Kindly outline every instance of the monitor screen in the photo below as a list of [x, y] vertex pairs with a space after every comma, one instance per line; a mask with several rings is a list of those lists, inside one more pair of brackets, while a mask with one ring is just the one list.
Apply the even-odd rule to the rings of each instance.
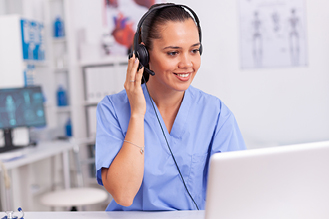
[[45, 112], [43, 102], [43, 95], [40, 86], [33, 86], [29, 87], [17, 88], [12, 88], [0, 89], [0, 129], [10, 129], [18, 127], [33, 127], [44, 126], [46, 125]]

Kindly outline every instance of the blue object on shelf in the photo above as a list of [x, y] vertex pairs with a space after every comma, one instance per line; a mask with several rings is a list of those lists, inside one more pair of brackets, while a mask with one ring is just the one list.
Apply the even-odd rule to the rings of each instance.
[[64, 35], [64, 24], [61, 18], [58, 16], [55, 21], [54, 24], [54, 37], [63, 37]]
[[66, 136], [72, 136], [72, 128], [71, 119], [69, 118], [65, 126]]
[[61, 85], [58, 87], [57, 94], [57, 105], [60, 106], [67, 106], [67, 97], [66, 92]]

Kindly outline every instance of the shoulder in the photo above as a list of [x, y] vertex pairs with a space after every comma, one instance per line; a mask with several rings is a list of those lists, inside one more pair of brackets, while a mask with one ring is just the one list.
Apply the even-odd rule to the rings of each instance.
[[103, 98], [97, 105], [97, 111], [109, 111], [114, 112], [121, 111], [117, 109], [122, 109], [127, 108], [128, 105], [129, 107], [129, 103], [127, 95], [125, 90], [123, 90], [120, 92], [112, 95], [108, 95]]
[[188, 94], [190, 97], [192, 103], [191, 107], [195, 109], [195, 112], [199, 115], [206, 115], [206, 116], [211, 118], [218, 123], [222, 123], [229, 119], [230, 118], [234, 118], [234, 116], [232, 112], [227, 106], [227, 105], [217, 97], [213, 95], [206, 93], [203, 91], [192, 86], [190, 86], [188, 90]]
[[207, 93], [199, 89], [192, 86], [191, 85], [187, 91], [193, 101], [194, 104], [200, 107], [205, 108], [212, 108], [220, 112], [220, 111], [224, 110], [228, 110], [227, 106], [225, 105], [223, 101], [222, 101], [217, 97], [213, 95]]
[[102, 106], [112, 104], [110, 105], [124, 104], [129, 103], [127, 95], [125, 90], [122, 90], [121, 92], [114, 94], [105, 96], [105, 97], [97, 104]]

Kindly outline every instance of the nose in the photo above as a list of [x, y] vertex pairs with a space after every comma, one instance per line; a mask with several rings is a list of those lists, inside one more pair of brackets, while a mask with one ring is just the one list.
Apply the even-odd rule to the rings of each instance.
[[191, 57], [187, 54], [182, 54], [179, 64], [180, 65], [177, 67], [181, 68], [189, 68], [193, 67], [193, 63]]

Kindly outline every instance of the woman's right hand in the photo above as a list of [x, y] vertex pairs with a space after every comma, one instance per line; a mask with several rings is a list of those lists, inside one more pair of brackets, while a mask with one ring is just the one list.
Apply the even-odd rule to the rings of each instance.
[[134, 53], [133, 56], [129, 59], [128, 64], [126, 78], [124, 85], [130, 104], [131, 110], [131, 116], [140, 116], [140, 115], [144, 116], [146, 111], [146, 103], [141, 84], [144, 68], [142, 68], [138, 70], [139, 62], [138, 58], [135, 57]]

